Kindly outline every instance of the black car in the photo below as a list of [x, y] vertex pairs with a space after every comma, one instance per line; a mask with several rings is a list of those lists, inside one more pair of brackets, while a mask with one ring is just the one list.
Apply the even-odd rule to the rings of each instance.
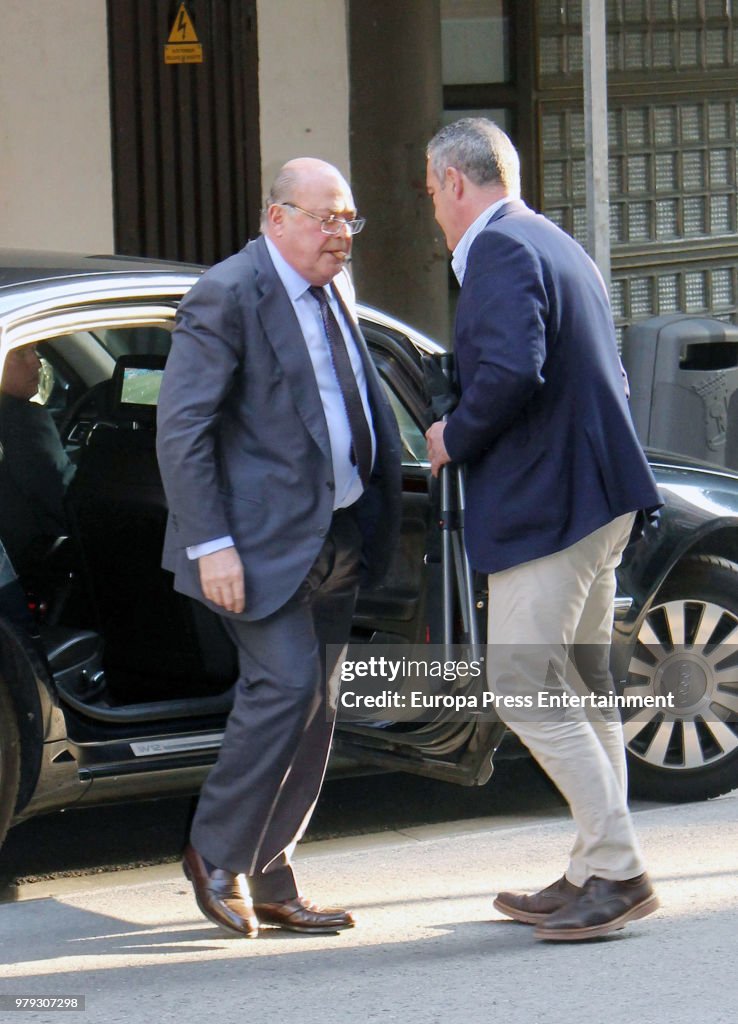
[[[14, 348], [33, 344], [45, 367], [37, 400], [47, 407], [77, 471], [66, 495], [66, 532], [40, 549], [36, 563], [17, 578], [0, 550], [0, 841], [10, 824], [44, 811], [197, 790], [219, 749], [235, 676], [235, 656], [216, 615], [174, 592], [160, 561], [166, 509], [154, 452], [156, 394], [178, 302], [201, 273], [196, 267], [125, 258], [0, 251], [0, 335], [3, 361]], [[632, 785], [641, 795], [676, 800], [710, 797], [738, 786], [738, 669], [732, 643], [738, 636], [738, 475], [686, 459], [654, 452], [649, 454], [665, 503], [659, 522], [631, 547], [621, 568], [613, 642], [614, 672], [625, 692], [673, 696], [674, 710], [641, 710], [625, 722]], [[362, 326], [398, 419], [404, 443], [404, 506], [400, 550], [384, 586], [361, 594], [355, 618], [355, 639], [363, 643], [406, 644], [440, 640], [442, 613], [437, 518], [430, 505], [424, 431], [428, 413], [421, 355], [440, 355], [442, 347], [382, 313], [362, 307]], [[466, 720], [440, 710], [430, 721], [340, 723], [330, 765], [336, 773], [370, 769], [408, 771], [466, 785], [484, 784], [492, 774], [493, 758], [521, 752], [497, 720]], [[475, 595], [483, 618], [484, 593]]]

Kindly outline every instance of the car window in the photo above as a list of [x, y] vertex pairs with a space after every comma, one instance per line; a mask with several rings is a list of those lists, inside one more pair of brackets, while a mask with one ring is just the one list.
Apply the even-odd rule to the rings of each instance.
[[42, 405], [53, 405], [52, 397], [57, 387], [57, 382], [53, 367], [48, 360], [41, 356], [41, 369], [39, 375], [38, 390], [31, 400]]
[[427, 466], [428, 462], [427, 449], [423, 431], [418, 425], [410, 412], [385, 378], [382, 376], [382, 382], [396, 418], [400, 432], [403, 449], [402, 463], [406, 466]]
[[167, 355], [171, 345], [171, 326], [149, 325], [129, 327], [107, 327], [93, 332], [100, 344], [116, 359], [123, 355], [136, 354]]
[[33, 401], [46, 405], [57, 423], [62, 423], [73, 406], [81, 400], [85, 393], [111, 379], [118, 359], [124, 356], [137, 355], [166, 357], [171, 345], [171, 330], [173, 323], [144, 323], [111, 326], [90, 324], [89, 329], [52, 336], [48, 335], [35, 346], [43, 362], [39, 391]]

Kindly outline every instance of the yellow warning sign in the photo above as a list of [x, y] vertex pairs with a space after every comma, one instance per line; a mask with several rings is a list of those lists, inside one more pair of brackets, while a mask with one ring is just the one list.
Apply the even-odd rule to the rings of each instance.
[[191, 18], [183, 1], [180, 6], [171, 29], [168, 41], [164, 48], [164, 56], [165, 64], [187, 64], [203, 62], [203, 49], [200, 43]]

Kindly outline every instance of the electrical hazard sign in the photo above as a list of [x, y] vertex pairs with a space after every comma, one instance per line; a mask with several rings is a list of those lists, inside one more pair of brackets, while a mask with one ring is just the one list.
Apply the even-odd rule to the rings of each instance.
[[171, 29], [168, 41], [164, 48], [164, 56], [165, 64], [190, 64], [203, 62], [203, 49], [200, 43], [191, 18], [183, 1], [180, 6]]

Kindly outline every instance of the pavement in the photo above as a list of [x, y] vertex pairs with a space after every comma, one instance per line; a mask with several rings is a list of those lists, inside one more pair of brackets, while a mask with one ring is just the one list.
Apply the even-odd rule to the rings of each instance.
[[25, 1009], [26, 1018], [9, 1015], [7, 996], [85, 996], [85, 1011], [64, 1010], [60, 1020], [86, 1023], [212, 1021], [218, 1024], [375, 1024], [459, 1024], [500, 1021], [528, 1024], [683, 1024], [734, 1024], [738, 1010], [738, 986], [733, 955], [738, 923], [738, 792], [706, 803], [643, 808], [636, 813], [636, 826], [662, 906], [656, 914], [604, 939], [587, 943], [542, 943], [533, 939], [532, 928], [505, 920], [491, 908], [498, 889], [535, 890], [561, 874], [572, 837], [571, 823], [563, 815], [482, 819], [309, 844], [298, 854], [302, 891], [318, 902], [340, 903], [357, 912], [357, 928], [334, 936], [302, 936], [264, 929], [257, 940], [228, 939], [201, 917], [179, 869], [171, 864], [134, 871], [34, 883], [20, 888], [17, 902], [0, 906], [0, 1020], [59, 1021], [59, 1011]]

